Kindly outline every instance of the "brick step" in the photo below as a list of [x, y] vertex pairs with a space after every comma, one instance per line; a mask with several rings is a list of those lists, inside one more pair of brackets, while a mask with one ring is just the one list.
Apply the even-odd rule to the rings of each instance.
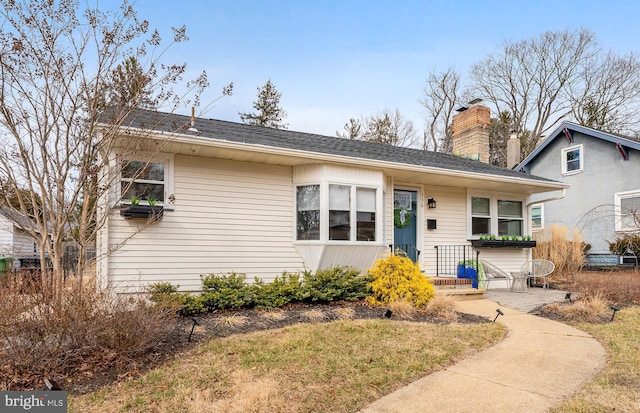
[[432, 282], [434, 286], [437, 290], [452, 289], [462, 289], [471, 288], [474, 280], [464, 278], [442, 277], [428, 277]]

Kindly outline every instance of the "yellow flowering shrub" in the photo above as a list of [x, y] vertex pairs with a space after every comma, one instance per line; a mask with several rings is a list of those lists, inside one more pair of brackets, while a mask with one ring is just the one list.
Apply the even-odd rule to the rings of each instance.
[[405, 256], [393, 255], [384, 258], [378, 259], [368, 273], [372, 280], [371, 285], [372, 295], [366, 299], [370, 304], [379, 305], [384, 305], [395, 302], [404, 300], [412, 304], [416, 308], [421, 309], [426, 308], [427, 304], [435, 295], [434, 287], [428, 278], [420, 272], [418, 265]]

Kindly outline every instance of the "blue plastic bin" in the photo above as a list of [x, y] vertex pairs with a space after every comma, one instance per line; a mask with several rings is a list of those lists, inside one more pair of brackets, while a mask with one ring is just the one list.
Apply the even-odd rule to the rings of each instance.
[[465, 278], [473, 280], [472, 287], [477, 289], [478, 285], [478, 281], [477, 272], [475, 268], [469, 265], [458, 264], [457, 269], [457, 278]]

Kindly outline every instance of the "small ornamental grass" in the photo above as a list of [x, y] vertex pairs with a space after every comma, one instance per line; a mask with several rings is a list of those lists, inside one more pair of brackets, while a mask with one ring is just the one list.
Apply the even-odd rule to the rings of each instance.
[[328, 319], [328, 315], [324, 312], [320, 310], [314, 309], [310, 310], [309, 310], [302, 312], [301, 317], [304, 320], [312, 323], [321, 322], [322, 322]]
[[433, 285], [425, 275], [420, 272], [418, 265], [405, 256], [397, 255], [392, 255], [377, 260], [369, 271], [369, 275], [373, 280], [370, 285], [373, 294], [366, 299], [370, 304], [379, 305], [386, 305], [401, 301], [406, 301], [418, 309], [424, 309], [435, 295], [435, 291]]
[[426, 310], [427, 314], [436, 317], [442, 318], [448, 320], [453, 321], [457, 320], [458, 316], [457, 312], [455, 310], [455, 300], [450, 296], [442, 294], [438, 294], [428, 303]]
[[564, 321], [579, 322], [594, 323], [603, 322], [609, 320], [611, 314], [609, 304], [603, 294], [599, 293], [583, 296], [570, 303], [553, 303], [543, 307], [542, 311], [558, 314]]
[[355, 310], [351, 308], [347, 307], [342, 307], [334, 309], [333, 308], [332, 312], [338, 320], [351, 320], [355, 318], [356, 314]]
[[412, 304], [404, 300], [394, 301], [396, 302], [389, 303], [388, 307], [392, 312], [393, 315], [403, 319], [411, 320], [415, 318], [417, 311]]

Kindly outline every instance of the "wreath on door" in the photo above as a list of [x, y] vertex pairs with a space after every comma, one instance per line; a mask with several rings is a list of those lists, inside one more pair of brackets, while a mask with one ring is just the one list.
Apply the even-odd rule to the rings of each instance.
[[394, 208], [394, 226], [397, 228], [402, 228], [406, 227], [410, 224], [411, 220], [411, 215], [406, 208]]

